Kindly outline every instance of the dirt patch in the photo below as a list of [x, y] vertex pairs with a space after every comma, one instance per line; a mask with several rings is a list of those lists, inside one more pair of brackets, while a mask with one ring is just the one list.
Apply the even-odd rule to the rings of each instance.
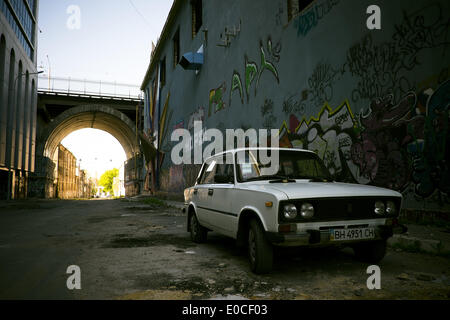
[[190, 292], [175, 291], [167, 290], [148, 290], [146, 291], [132, 293], [118, 298], [116, 299], [119, 300], [173, 300], [191, 300], [192, 298]]
[[131, 248], [150, 247], [157, 246], [172, 245], [176, 247], [184, 249], [189, 248], [196, 246], [186, 237], [179, 237], [169, 234], [155, 234], [150, 236], [142, 237], [116, 237], [112, 239], [109, 243], [104, 246], [104, 248]]
[[135, 278], [134, 282], [134, 286], [139, 289], [143, 289], [143, 290], [151, 288], [156, 288], [158, 289], [167, 287], [168, 282], [169, 283], [173, 280], [173, 276], [171, 274], [165, 273], [152, 273], [154, 274], [146, 275], [140, 275]]
[[121, 217], [115, 216], [106, 216], [104, 217], [92, 217], [87, 219], [88, 223], [94, 224], [98, 223], [102, 223], [109, 220], [113, 219], [117, 219]]
[[213, 297], [218, 295], [225, 296], [234, 294], [238, 294], [245, 297], [251, 297], [260, 292], [270, 291], [270, 289], [274, 287], [274, 283], [255, 281], [250, 278], [239, 278], [215, 276], [214, 279], [210, 278], [193, 277], [182, 279], [175, 279], [170, 281], [168, 287], [163, 287], [160, 289], [169, 289], [179, 291], [187, 291], [192, 292], [194, 298], [205, 299]]

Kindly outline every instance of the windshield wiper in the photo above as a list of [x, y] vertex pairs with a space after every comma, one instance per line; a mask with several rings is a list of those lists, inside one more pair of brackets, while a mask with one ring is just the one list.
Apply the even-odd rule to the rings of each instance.
[[251, 178], [245, 180], [245, 182], [256, 181], [267, 180], [271, 180], [270, 183], [282, 182], [284, 181], [291, 182], [295, 182], [295, 180], [289, 178], [289, 177], [278, 175], [273, 175], [269, 176], [265, 175], [264, 176], [260, 176]]
[[269, 183], [294, 183], [297, 181], [294, 179], [290, 179], [286, 177], [283, 177], [285, 178], [273, 180], [269, 181]]
[[311, 177], [305, 176], [303, 177], [299, 177], [299, 179], [306, 179], [311, 181], [309, 182], [333, 182], [334, 180], [330, 178], [326, 177]]

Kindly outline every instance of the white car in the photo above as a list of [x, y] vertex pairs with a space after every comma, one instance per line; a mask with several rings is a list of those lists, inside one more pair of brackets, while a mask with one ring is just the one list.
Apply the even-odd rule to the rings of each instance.
[[[251, 268], [254, 273], [266, 273], [272, 269], [273, 259], [273, 246], [352, 246], [357, 257], [368, 262], [378, 262], [385, 256], [387, 239], [404, 227], [399, 225], [397, 218], [401, 209], [402, 195], [394, 191], [378, 187], [334, 182], [322, 161], [315, 153], [306, 150], [275, 148], [248, 148], [227, 151], [207, 159], [203, 165], [195, 185], [184, 191], [185, 205], [188, 220], [187, 227], [193, 241], [199, 243], [206, 241], [208, 231], [214, 231], [237, 240], [238, 245], [247, 245]], [[278, 152], [279, 158], [275, 175], [263, 175], [264, 167], [258, 159], [258, 155], [261, 150], [269, 153]]]

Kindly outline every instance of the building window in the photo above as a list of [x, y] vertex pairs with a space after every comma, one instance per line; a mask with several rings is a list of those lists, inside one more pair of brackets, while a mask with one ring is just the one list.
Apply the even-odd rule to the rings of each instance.
[[194, 38], [200, 30], [201, 27], [203, 23], [202, 19], [203, 15], [203, 9], [202, 0], [191, 0], [192, 12], [192, 38]]
[[[6, 53], [6, 42], [5, 38], [2, 33], [1, 35], [0, 42], [0, 82], [3, 86], [3, 84], [5, 80], [5, 73]], [[3, 98], [3, 94], [4, 92], [3, 87], [0, 87], [0, 104], [4, 104]]]
[[180, 56], [180, 30], [178, 29], [173, 39], [173, 67], [175, 68], [179, 62], [181, 57]]
[[165, 85], [166, 81], [166, 59], [165, 57], [161, 60], [160, 67], [160, 84], [162, 88]]
[[290, 21], [299, 14], [303, 11], [309, 7], [309, 5], [315, 0], [288, 0], [288, 21]]
[[[19, 41], [30, 58], [33, 62], [34, 52], [33, 47], [35, 43], [35, 39], [34, 35], [35, 25], [32, 16], [28, 10], [25, 0], [0, 0], [0, 10], [4, 15], [6, 19], [16, 35]], [[34, 5], [34, 1], [32, 4]]]

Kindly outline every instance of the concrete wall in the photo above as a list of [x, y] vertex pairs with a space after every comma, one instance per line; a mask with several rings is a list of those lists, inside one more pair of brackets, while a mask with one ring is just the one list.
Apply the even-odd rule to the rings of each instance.
[[[450, 211], [449, 129], [450, 55], [450, 3], [444, 0], [428, 1], [377, 1], [382, 13], [382, 30], [368, 30], [366, 11], [372, 0], [315, 0], [307, 9], [288, 22], [287, 0], [229, 1], [210, 0], [204, 2], [202, 31], [207, 29], [207, 38], [203, 31], [191, 39], [191, 7], [188, 1], [184, 1], [172, 24], [166, 30], [168, 39], [160, 43], [162, 51], [154, 59], [161, 60], [165, 55], [167, 68], [166, 85], [156, 90], [151, 81], [157, 78], [157, 70], [150, 70], [148, 78], [144, 83], [146, 94], [146, 129], [160, 139], [161, 163], [159, 170], [159, 185], [162, 190], [179, 192], [194, 181], [199, 166], [172, 166], [170, 152], [175, 143], [170, 142], [171, 131], [180, 127], [192, 130], [193, 120], [203, 120], [205, 129], [210, 128], [275, 128], [280, 129], [280, 145], [315, 150], [324, 160], [331, 173], [339, 180], [381, 186], [401, 191], [405, 198], [405, 208]], [[181, 53], [196, 51], [204, 45], [205, 64], [199, 73], [172, 66], [172, 38], [180, 27]], [[217, 46], [226, 41], [225, 32], [240, 27], [237, 37], [229, 37], [229, 47]]]

